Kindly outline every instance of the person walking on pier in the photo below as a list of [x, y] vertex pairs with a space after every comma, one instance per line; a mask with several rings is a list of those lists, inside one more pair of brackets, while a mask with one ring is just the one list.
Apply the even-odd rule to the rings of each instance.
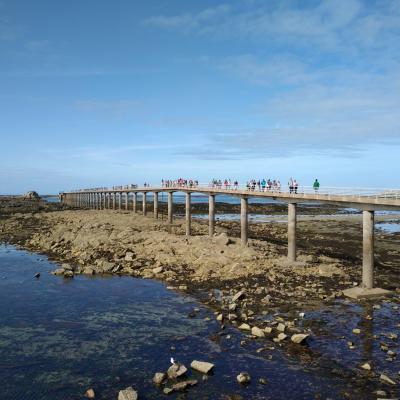
[[314, 191], [317, 192], [318, 192], [320, 185], [319, 181], [317, 180], [319, 179], [315, 179], [313, 186]]
[[288, 183], [289, 191], [290, 194], [293, 193], [294, 186], [294, 182], [292, 178], [290, 178]]

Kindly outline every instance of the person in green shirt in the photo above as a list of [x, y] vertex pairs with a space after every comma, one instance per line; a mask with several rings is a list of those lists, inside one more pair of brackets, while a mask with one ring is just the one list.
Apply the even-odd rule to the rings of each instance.
[[317, 192], [319, 190], [320, 184], [318, 180], [319, 179], [315, 179], [313, 186], [315, 192]]

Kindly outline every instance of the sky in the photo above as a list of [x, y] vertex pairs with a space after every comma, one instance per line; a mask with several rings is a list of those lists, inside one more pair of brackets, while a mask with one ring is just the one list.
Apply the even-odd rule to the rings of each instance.
[[19, 194], [32, 189], [44, 194], [73, 189], [148, 182], [158, 184], [162, 179], [191, 178], [207, 183], [213, 178], [237, 179], [242, 183], [253, 177], [279, 179], [285, 184], [292, 175], [302, 185], [310, 185], [318, 177], [322, 186], [399, 188], [400, 112], [400, 1], [382, 0], [291, 0], [243, 0], [239, 1], [183, 0], [110, 1], [102, 0], [0, 0], [0, 194]]

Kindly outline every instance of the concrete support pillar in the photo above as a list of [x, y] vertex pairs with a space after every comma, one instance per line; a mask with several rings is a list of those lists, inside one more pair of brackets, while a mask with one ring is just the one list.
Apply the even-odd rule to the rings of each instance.
[[122, 206], [122, 193], [120, 193], [122, 192], [118, 193], [118, 210], [121, 210]]
[[364, 210], [363, 213], [363, 259], [362, 282], [362, 286], [367, 289], [373, 288], [373, 284], [374, 276], [373, 272], [374, 266], [374, 211], [368, 211]]
[[115, 210], [116, 208], [116, 193], [112, 193], [112, 209]]
[[243, 246], [246, 246], [248, 241], [248, 201], [247, 197], [241, 197], [241, 242]]
[[158, 192], [154, 192], [153, 195], [154, 211], [153, 213], [154, 219], [158, 219]]
[[212, 238], [215, 232], [215, 195], [210, 194], [209, 197], [209, 236]]
[[107, 209], [110, 209], [110, 199], [111, 195], [109, 192], [107, 195]]
[[125, 210], [128, 210], [129, 208], [129, 194], [127, 191], [125, 194]]
[[143, 215], [146, 216], [146, 212], [147, 212], [146, 208], [147, 198], [147, 192], [143, 192]]
[[191, 234], [191, 193], [187, 191], [186, 196], [185, 218], [186, 224], [186, 236], [190, 236]]
[[168, 223], [171, 225], [173, 222], [173, 192], [168, 192]]
[[295, 262], [296, 260], [296, 236], [297, 214], [297, 204], [293, 203], [289, 203], [288, 206], [288, 261], [291, 262]]
[[137, 192], [134, 192], [133, 199], [133, 212], [136, 213], [137, 211]]

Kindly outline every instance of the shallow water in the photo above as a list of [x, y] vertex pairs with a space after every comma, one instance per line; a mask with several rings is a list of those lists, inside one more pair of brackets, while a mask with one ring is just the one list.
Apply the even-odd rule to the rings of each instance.
[[[301, 356], [288, 359], [280, 348], [257, 353], [256, 349], [272, 344], [264, 340], [250, 340], [244, 349], [240, 344], [245, 335], [230, 327], [222, 331], [212, 312], [187, 296], [179, 295], [158, 282], [127, 277], [90, 278], [81, 276], [68, 279], [53, 276], [48, 272], [57, 267], [43, 256], [22, 251], [10, 246], [0, 246], [0, 384], [2, 400], [81, 399], [89, 386], [95, 389], [97, 399], [116, 399], [119, 390], [131, 385], [139, 391], [140, 399], [155, 399], [165, 397], [160, 390], [151, 383], [154, 372], [167, 370], [171, 356], [187, 365], [194, 359], [215, 362], [215, 373], [203, 382], [199, 374], [188, 373], [199, 380], [199, 384], [188, 391], [184, 398], [177, 393], [164, 398], [207, 399], [228, 399], [227, 395], [240, 395], [244, 399], [284, 399], [343, 398], [343, 391], [356, 392], [352, 398], [374, 398], [366, 395], [372, 391], [368, 386], [353, 388], [353, 381], [316, 368], [307, 362], [301, 362]], [[327, 340], [311, 341], [311, 351], [321, 351], [325, 345], [328, 358], [335, 358], [335, 346], [326, 346]], [[235, 376], [241, 371], [249, 371], [253, 382], [247, 387], [238, 386]], [[337, 315], [334, 310], [331, 315], [326, 315], [326, 325], [333, 324]], [[200, 308], [196, 318], [188, 318], [188, 314], [196, 307]], [[307, 314], [306, 321], [319, 318], [318, 314]], [[262, 377], [268, 380], [268, 385], [260, 385], [257, 380]], [[32, 277], [38, 272], [42, 273], [39, 280]], [[342, 360], [347, 359], [344, 352]]]

